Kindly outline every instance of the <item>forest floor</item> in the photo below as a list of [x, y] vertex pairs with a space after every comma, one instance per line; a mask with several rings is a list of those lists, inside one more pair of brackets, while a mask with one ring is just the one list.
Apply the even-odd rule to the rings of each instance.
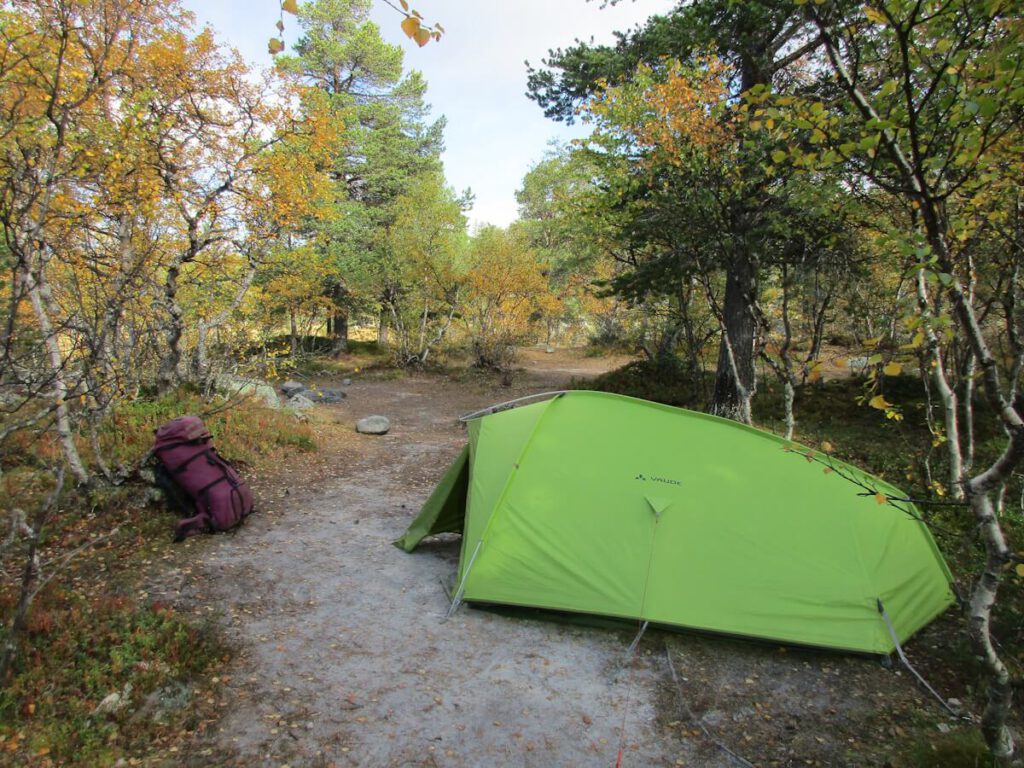
[[[907, 671], [866, 658], [696, 635], [648, 631], [631, 660], [626, 653], [637, 628], [595, 628], [464, 608], [443, 622], [459, 553], [457, 536], [429, 542], [410, 555], [392, 546], [467, 438], [457, 416], [494, 403], [565, 386], [568, 379], [591, 377], [623, 364], [627, 358], [590, 358], [574, 352], [528, 351], [511, 388], [471, 375], [356, 376], [340, 406], [318, 406], [313, 416], [322, 446], [318, 453], [293, 456], [273, 474], [254, 478], [260, 510], [233, 534], [193, 538], [182, 545], [149, 584], [149, 596], [186, 614], [215, 617], [235, 655], [209, 679], [203, 695], [212, 707], [202, 729], [173, 748], [172, 765], [303, 766], [537, 766], [616, 766], [621, 749], [623, 768], [655, 766], [886, 766], [951, 764], [930, 751], [939, 740], [975, 740], [973, 729], [949, 718], [916, 687]], [[912, 641], [907, 651], [945, 695], [971, 700], [970, 687], [947, 672], [944, 655], [954, 619], [946, 617]], [[385, 414], [393, 426], [383, 438], [354, 433], [354, 421], [369, 414]]]

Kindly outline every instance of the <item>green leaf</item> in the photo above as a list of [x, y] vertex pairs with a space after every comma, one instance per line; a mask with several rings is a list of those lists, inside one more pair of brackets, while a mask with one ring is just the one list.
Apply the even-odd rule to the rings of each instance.
[[788, 157], [788, 153], [780, 149], [772, 151], [771, 156], [773, 162], [777, 164], [781, 163]]
[[879, 95], [883, 97], [889, 96], [896, 92], [898, 86], [898, 82], [894, 80], [888, 80], [882, 87], [879, 91]]

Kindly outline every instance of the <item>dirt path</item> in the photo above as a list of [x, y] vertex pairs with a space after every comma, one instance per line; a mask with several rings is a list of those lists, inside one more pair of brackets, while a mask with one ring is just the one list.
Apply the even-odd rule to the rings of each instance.
[[530, 371], [511, 389], [466, 385], [424, 376], [351, 385], [346, 403], [329, 414], [345, 425], [370, 412], [389, 415], [394, 427], [383, 439], [351, 434], [320, 457], [320, 482], [288, 488], [255, 516], [237, 534], [190, 541], [194, 562], [182, 576], [177, 599], [201, 611], [221, 605], [229, 634], [244, 650], [227, 671], [219, 696], [232, 703], [215, 742], [197, 745], [193, 760], [253, 766], [535, 766], [614, 765], [620, 745], [625, 749], [624, 766], [674, 765], [679, 757], [690, 763], [686, 747], [655, 723], [658, 675], [650, 665], [622, 668], [631, 633], [512, 618], [465, 608], [447, 622], [442, 621], [448, 602], [443, 585], [451, 581], [458, 558], [458, 541], [433, 544], [410, 556], [392, 546], [466, 438], [457, 416], [495, 402], [561, 386], [571, 376], [592, 375], [620, 361], [545, 356], [540, 353], [525, 356]]
[[[527, 353], [528, 372], [510, 389], [423, 376], [387, 381], [355, 381], [342, 406], [324, 407], [322, 417], [335, 421], [324, 451], [312, 458], [302, 478], [262, 489], [262, 510], [234, 535], [201, 538], [185, 543], [184, 566], [167, 580], [167, 598], [201, 615], [219, 611], [229, 637], [241, 649], [209, 694], [227, 705], [214, 733], [191, 744], [185, 765], [522, 767], [614, 766], [621, 747], [624, 766], [736, 765], [697, 728], [709, 726], [735, 744], [780, 756], [771, 765], [875, 764], [872, 760], [845, 762], [862, 721], [876, 715], [872, 689], [902, 682], [873, 662], [812, 653], [788, 653], [735, 642], [684, 637], [673, 641], [682, 680], [701, 721], [681, 721], [667, 664], [668, 639], [650, 632], [634, 664], [623, 668], [632, 633], [517, 618], [466, 608], [443, 622], [458, 555], [457, 540], [429, 544], [410, 556], [392, 546], [466, 439], [457, 416], [495, 402], [560, 387], [571, 376], [588, 376], [623, 362]], [[354, 434], [350, 424], [371, 412], [390, 416], [393, 430], [382, 439]], [[916, 693], [904, 685], [899, 698], [912, 708], [921, 705]]]

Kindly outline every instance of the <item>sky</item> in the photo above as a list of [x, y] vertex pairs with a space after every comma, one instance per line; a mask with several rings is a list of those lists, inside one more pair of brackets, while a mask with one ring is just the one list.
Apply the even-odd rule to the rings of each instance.
[[[552, 138], [564, 141], [584, 135], [584, 127], [568, 127], [544, 117], [541, 108], [526, 97], [526, 60], [537, 67], [550, 49], [569, 46], [576, 39], [612, 42], [614, 31], [630, 29], [654, 14], [666, 12], [675, 4], [673, 0], [627, 0], [601, 9], [601, 0], [412, 0], [409, 4], [423, 15], [428, 23], [439, 22], [446, 29], [443, 39], [421, 48], [406, 38], [399, 27], [402, 17], [381, 0], [375, 0], [371, 18], [380, 25], [384, 39], [405, 49], [405, 68], [421, 70], [429, 85], [427, 100], [433, 107], [433, 117], [446, 116], [444, 164], [448, 183], [458, 191], [471, 188], [475, 196], [474, 208], [468, 213], [472, 226], [488, 223], [505, 226], [517, 217], [515, 194], [524, 176], [544, 155]], [[271, 63], [266, 47], [279, 15], [277, 0], [184, 0], [184, 5], [195, 14], [199, 25], [210, 24], [225, 43], [237, 48], [250, 63], [263, 68]], [[285, 14], [285, 43], [290, 47], [299, 35], [295, 18]]]

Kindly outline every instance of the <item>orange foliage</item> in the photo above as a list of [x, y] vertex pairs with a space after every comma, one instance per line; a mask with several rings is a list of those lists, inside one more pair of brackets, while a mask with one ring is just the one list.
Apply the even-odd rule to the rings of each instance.
[[703, 151], [714, 158], [735, 145], [736, 121], [726, 108], [729, 95], [729, 67], [718, 57], [708, 55], [698, 59], [694, 66], [684, 66], [677, 61], [667, 60], [657, 69], [642, 63], [629, 82], [621, 86], [607, 87], [600, 91], [586, 108], [587, 118], [598, 121], [601, 131], [623, 134], [660, 158], [678, 165], [688, 153], [694, 150]]

